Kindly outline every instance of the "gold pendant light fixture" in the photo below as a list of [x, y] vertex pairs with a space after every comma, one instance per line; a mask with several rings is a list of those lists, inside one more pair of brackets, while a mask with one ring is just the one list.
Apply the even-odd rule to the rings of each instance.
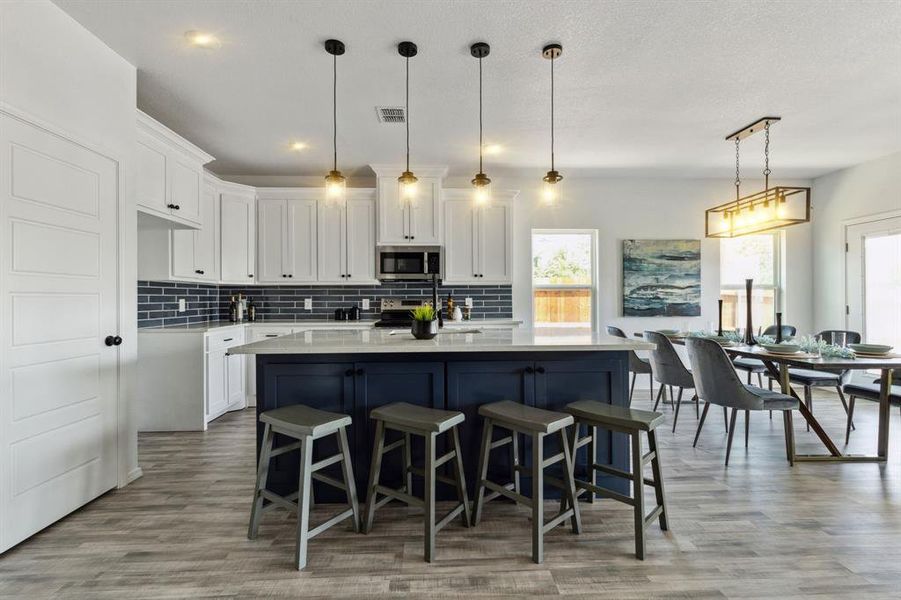
[[337, 100], [337, 56], [345, 54], [345, 45], [339, 40], [330, 39], [325, 42], [324, 46], [326, 51], [333, 56], [333, 168], [325, 178], [326, 186], [326, 198], [327, 202], [340, 205], [344, 204], [346, 193], [346, 179], [337, 168], [337, 112], [336, 108]]
[[562, 45], [554, 43], [545, 46], [542, 51], [542, 56], [546, 59], [550, 60], [551, 70], [551, 92], [550, 97], [551, 131], [551, 168], [543, 178], [542, 194], [541, 195], [542, 203], [547, 206], [553, 206], [557, 204], [560, 199], [560, 192], [562, 177], [559, 172], [555, 170], [554, 135], [554, 65], [555, 61], [562, 53]]
[[483, 171], [483, 126], [482, 103], [482, 59], [488, 56], [490, 51], [489, 45], [484, 42], [477, 42], [471, 46], [471, 55], [478, 59], [479, 65], [479, 171], [471, 181], [474, 189], [474, 202], [476, 205], [483, 206], [489, 203], [491, 198], [491, 191], [490, 187], [491, 181]]
[[405, 41], [398, 44], [398, 53], [405, 58], [405, 114], [406, 136], [406, 169], [398, 179], [400, 187], [400, 197], [402, 204], [411, 205], [415, 203], [417, 191], [417, 183], [418, 179], [410, 169], [410, 151], [409, 134], [410, 122], [409, 99], [409, 59], [417, 54], [417, 47], [413, 42]]
[[[776, 186], [771, 188], [769, 184], [769, 146], [771, 125], [779, 122], [782, 117], [764, 117], [726, 136], [726, 141], [734, 141], [736, 162], [735, 181], [736, 199], [707, 210], [705, 227], [706, 237], [715, 238], [729, 238], [762, 233], [810, 221], [810, 188], [806, 187]], [[765, 167], [763, 172], [765, 180], [764, 190], [742, 197], [740, 191], [741, 184], [739, 154], [741, 140], [762, 130], [766, 133], [764, 149]]]

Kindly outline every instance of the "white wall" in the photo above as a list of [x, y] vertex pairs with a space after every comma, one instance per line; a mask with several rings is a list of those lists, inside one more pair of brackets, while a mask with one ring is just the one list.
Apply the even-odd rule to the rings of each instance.
[[820, 177], [814, 180], [812, 189], [813, 261], [814, 286], [813, 290], [814, 306], [814, 322], [816, 329], [845, 328], [845, 298], [844, 261], [845, 225], [847, 220], [901, 210], [901, 151], [881, 158]]
[[[694, 329], [707, 328], [717, 320], [717, 301], [719, 297], [719, 241], [704, 238], [704, 210], [735, 197], [732, 180], [652, 179], [565, 179], [564, 199], [558, 208], [551, 210], [540, 206], [538, 196], [541, 173], [537, 172], [531, 177], [499, 177], [492, 180], [497, 189], [519, 189], [514, 220], [514, 274], [513, 297], [515, 317], [531, 323], [531, 229], [560, 228], [586, 228], [598, 230], [599, 262], [598, 322], [601, 327], [611, 324], [619, 326], [628, 333], [649, 328], [682, 328], [685, 324]], [[696, 318], [622, 317], [622, 240], [631, 239], [701, 239], [702, 315]], [[794, 324], [802, 331], [810, 331], [812, 324], [810, 250], [810, 225], [800, 225], [786, 230], [786, 290], [783, 309], [785, 322]], [[749, 192], [762, 187], [762, 181], [747, 180], [743, 189]], [[449, 179], [446, 184], [450, 187], [468, 187], [468, 180]], [[810, 185], [806, 181], [779, 182], [792, 185]]]
[[[9, 109], [67, 135], [120, 162], [121, 230], [123, 235], [120, 271], [122, 311], [120, 317], [120, 335], [127, 341], [121, 346], [123, 375], [136, 359], [137, 326], [136, 319], [136, 210], [131, 196], [128, 167], [135, 143], [136, 69], [51, 2], [44, 0], [3, 0], [0, 4], [0, 103]], [[121, 484], [137, 474], [137, 434], [128, 411], [133, 394], [130, 378], [123, 377], [119, 436], [126, 439], [120, 446], [119, 480]]]

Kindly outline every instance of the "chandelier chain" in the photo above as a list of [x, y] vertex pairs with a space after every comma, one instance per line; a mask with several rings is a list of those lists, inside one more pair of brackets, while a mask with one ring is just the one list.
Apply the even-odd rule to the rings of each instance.
[[736, 136], [735, 143], [735, 180], [734, 184], [736, 189], [736, 201], [740, 195], [740, 187], [741, 183], [740, 176], [740, 160], [739, 155], [740, 139]]
[[769, 153], [770, 131], [770, 124], [768, 120], [765, 124], [765, 143], [764, 147], [765, 163], [765, 168], [763, 172], [765, 176], [765, 188], [768, 189], [769, 187], [768, 182], [768, 178], [771, 172], [769, 165]]

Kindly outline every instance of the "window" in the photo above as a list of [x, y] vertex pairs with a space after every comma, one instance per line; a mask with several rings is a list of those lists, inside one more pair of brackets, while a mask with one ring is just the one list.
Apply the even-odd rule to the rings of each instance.
[[536, 328], [557, 327], [566, 327], [590, 332], [594, 329], [596, 262], [596, 232], [592, 230], [532, 230], [532, 245], [533, 323]]
[[746, 279], [753, 279], [752, 308], [753, 324], [755, 328], [765, 328], [775, 323], [775, 314], [778, 303], [780, 285], [779, 244], [780, 239], [778, 234], [766, 234], [724, 239], [720, 240], [720, 276], [721, 292], [720, 296], [723, 301], [723, 329], [733, 329], [746, 327]]

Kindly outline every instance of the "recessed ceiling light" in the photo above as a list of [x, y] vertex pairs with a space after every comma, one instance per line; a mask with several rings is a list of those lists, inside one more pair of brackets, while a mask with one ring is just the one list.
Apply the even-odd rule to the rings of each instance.
[[293, 151], [301, 151], [307, 148], [307, 144], [303, 142], [299, 141], [295, 141], [290, 143], [289, 148]]
[[192, 30], [185, 33], [185, 37], [189, 44], [196, 47], [207, 49], [213, 49], [221, 47], [221, 42], [214, 34], [206, 32]]
[[497, 155], [503, 152], [504, 147], [499, 144], [489, 144], [484, 147], [484, 153], [488, 155]]

